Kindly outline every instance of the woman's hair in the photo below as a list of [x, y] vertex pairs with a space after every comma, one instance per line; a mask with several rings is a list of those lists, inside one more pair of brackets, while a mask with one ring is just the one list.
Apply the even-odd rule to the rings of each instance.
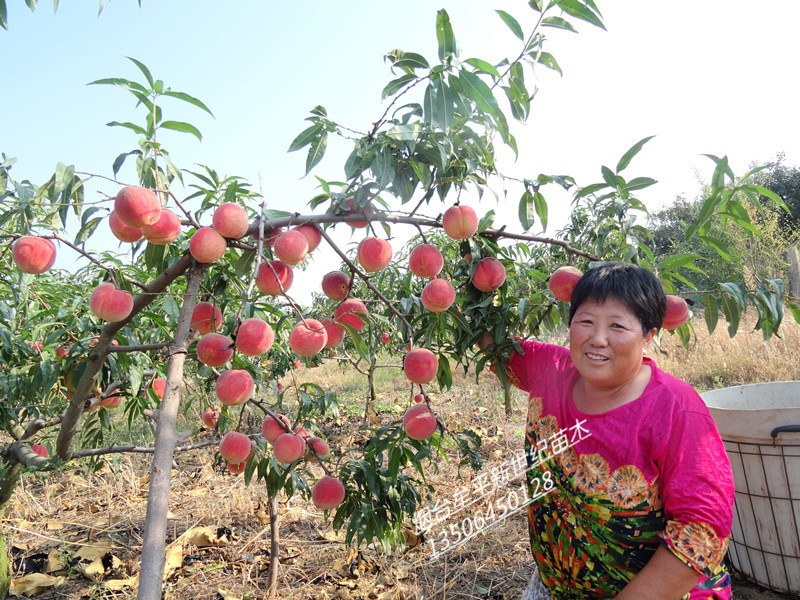
[[618, 301], [628, 307], [641, 323], [645, 335], [651, 330], [661, 328], [666, 312], [666, 296], [660, 280], [648, 269], [624, 262], [604, 262], [586, 272], [578, 281], [572, 293], [569, 316], [570, 325], [577, 309], [587, 300], [603, 302], [609, 297]]

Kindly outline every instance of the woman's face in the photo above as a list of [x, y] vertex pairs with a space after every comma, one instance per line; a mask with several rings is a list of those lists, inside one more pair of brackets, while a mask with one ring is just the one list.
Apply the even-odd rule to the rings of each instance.
[[587, 385], [596, 390], [612, 390], [631, 382], [640, 371], [643, 356], [655, 334], [655, 328], [644, 337], [641, 323], [634, 313], [624, 304], [614, 298], [608, 298], [602, 302], [590, 299], [582, 303], [575, 312], [569, 332], [570, 350], [572, 361]]

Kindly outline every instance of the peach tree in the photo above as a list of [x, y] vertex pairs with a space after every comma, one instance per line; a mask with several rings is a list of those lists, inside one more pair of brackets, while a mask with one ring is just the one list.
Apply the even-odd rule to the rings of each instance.
[[[137, 146], [114, 157], [109, 176], [84, 173], [60, 163], [49, 181], [38, 186], [12, 173], [13, 160], [3, 155], [0, 170], [0, 234], [6, 247], [1, 266], [0, 424], [7, 435], [1, 450], [0, 506], [5, 505], [24, 472], [52, 470], [72, 461], [135, 451], [153, 455], [138, 598], [161, 596], [171, 465], [176, 452], [214, 445], [230, 471], [264, 483], [269, 502], [273, 539], [269, 580], [274, 594], [278, 552], [278, 495], [302, 494], [331, 515], [334, 528], [346, 528], [347, 543], [381, 542], [386, 549], [403, 542], [403, 529], [432, 491], [425, 474], [449, 446], [457, 448], [463, 463], [480, 469], [479, 438], [472, 430], [448, 431], [435, 417], [436, 389], [450, 387], [453, 367], [480, 372], [490, 360], [501, 365], [518, 346], [514, 336], [529, 337], [564, 324], [569, 307], [563, 296], [548, 287], [549, 274], [566, 264], [584, 270], [597, 260], [631, 260], [657, 272], [670, 295], [692, 296], [711, 330], [723, 315], [733, 336], [746, 306], [755, 306], [766, 338], [779, 329], [785, 300], [781, 280], [758, 282], [752, 290], [740, 282], [726, 282], [713, 289], [695, 290], [683, 274], [700, 270], [692, 253], [653, 254], [645, 222], [647, 210], [637, 193], [657, 183], [649, 177], [628, 177], [628, 167], [650, 138], [637, 142], [611, 167], [601, 166], [601, 181], [583, 186], [567, 175], [504, 176], [497, 146], [518, 153], [513, 122], [524, 122], [532, 111], [535, 69], [561, 70], [554, 56], [545, 50], [547, 28], [573, 30], [579, 22], [603, 27], [600, 11], [592, 0], [530, 0], [536, 24], [527, 32], [511, 13], [496, 11], [519, 46], [514, 57], [464, 58], [445, 10], [436, 13], [437, 57], [396, 49], [387, 53], [393, 77], [381, 91], [386, 110], [352, 141], [353, 131], [316, 106], [288, 151], [305, 151], [305, 173], [321, 169], [329, 138], [339, 135], [353, 144], [340, 181], [317, 176], [319, 191], [304, 214], [271, 210], [243, 177], [219, 175], [212, 167], [180, 169], [163, 146], [164, 133], [180, 132], [202, 138], [195, 125], [163, 116], [170, 100], [210, 113], [203, 101], [169, 87], [133, 58], [143, 80], [107, 78], [92, 83], [116, 86], [133, 95], [143, 115], [140, 123], [111, 122], [137, 135]], [[312, 364], [331, 359], [351, 361], [370, 381], [362, 445], [333, 451], [315, 429], [340, 409], [334, 392], [303, 381], [283, 390], [273, 382], [301, 361]], [[784, 201], [774, 193], [732, 173], [725, 158], [710, 156], [715, 166], [703, 210], [688, 230], [725, 260], [730, 254], [710, 233], [712, 220], [719, 219], [757, 235], [743, 204]], [[370, 421], [377, 348], [390, 349], [408, 379], [409, 408], [402, 421]], [[292, 285], [318, 246], [336, 254], [341, 264], [319, 284], [324, 293], [306, 308], [292, 298]], [[197, 440], [177, 429], [178, 411], [190, 401], [188, 390], [211, 388], [217, 399], [200, 407], [208, 431]], [[547, 237], [529, 232], [548, 229], [547, 191], [555, 185], [573, 193], [571, 219], [559, 234]], [[515, 197], [519, 223], [499, 223], [489, 198]], [[124, 429], [146, 418], [153, 428], [151, 445], [129, 444]], [[93, 249], [89, 242], [105, 229], [119, 240], [124, 253]], [[70, 272], [52, 269], [55, 251], [72, 253], [75, 266]], [[348, 253], [336, 236], [347, 228], [360, 247]], [[264, 419], [259, 431], [244, 431], [251, 410]], [[688, 343], [692, 325], [678, 320], [674, 331]], [[101, 187], [98, 200], [86, 198], [87, 188]], [[511, 410], [508, 382], [504, 382], [506, 412]], [[125, 168], [134, 170], [129, 182], [118, 179]], [[481, 341], [489, 331], [496, 343]]]

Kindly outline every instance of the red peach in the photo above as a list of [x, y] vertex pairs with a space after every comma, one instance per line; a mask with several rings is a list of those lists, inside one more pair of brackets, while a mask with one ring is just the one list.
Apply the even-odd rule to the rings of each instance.
[[166, 379], [162, 378], [157, 378], [152, 382], [151, 387], [159, 399], [162, 399], [165, 391], [166, 385]]
[[293, 272], [290, 266], [280, 261], [275, 260], [262, 263], [259, 267], [256, 282], [257, 287], [265, 294], [276, 296], [288, 291], [291, 287], [293, 279]]
[[279, 393], [283, 391], [284, 387], [282, 383], [278, 382], [276, 385], [277, 390]]
[[193, 234], [190, 240], [189, 250], [193, 257], [200, 263], [212, 263], [218, 260], [224, 255], [227, 248], [227, 241], [216, 230], [211, 227], [202, 227]]
[[416, 404], [408, 409], [403, 419], [403, 426], [406, 433], [411, 439], [420, 440], [427, 439], [431, 437], [438, 427], [437, 418], [433, 415], [425, 404]]
[[666, 295], [667, 308], [662, 327], [666, 329], [674, 329], [679, 327], [685, 323], [689, 317], [689, 308], [687, 302], [681, 297], [673, 295]]
[[327, 510], [335, 508], [343, 502], [345, 497], [345, 490], [344, 486], [340, 480], [331, 476], [325, 475], [315, 483], [312, 489], [312, 501], [317, 508], [323, 510]]
[[344, 328], [331, 319], [327, 318], [321, 321], [322, 324], [327, 334], [327, 340], [324, 348], [332, 348], [338, 345], [343, 341], [345, 333]]
[[422, 303], [425, 308], [432, 312], [444, 312], [454, 303], [456, 294], [455, 290], [449, 281], [440, 278], [436, 278], [429, 282], [422, 291], [421, 298]]
[[48, 449], [44, 445], [36, 444], [32, 444], [30, 449], [44, 458], [48, 458], [49, 454]]
[[250, 356], [256, 356], [264, 353], [272, 347], [274, 340], [274, 332], [271, 326], [264, 320], [257, 318], [249, 318], [241, 322], [236, 334], [236, 348], [243, 354]]
[[466, 239], [471, 237], [477, 232], [478, 220], [476, 213], [471, 207], [460, 205], [449, 208], [444, 214], [442, 220], [442, 224], [446, 234], [453, 239]]
[[56, 356], [59, 357], [65, 357], [68, 355], [69, 351], [72, 347], [72, 345], [60, 345], [56, 350]]
[[254, 382], [251, 375], [247, 371], [234, 369], [223, 372], [216, 381], [216, 395], [223, 404], [230, 406], [237, 406], [245, 403], [252, 397], [254, 390]]
[[324, 348], [327, 341], [327, 333], [325, 328], [318, 320], [312, 319], [307, 319], [296, 324], [290, 334], [289, 343], [292, 350], [301, 356], [311, 356], [318, 353]]
[[583, 274], [581, 270], [572, 266], [562, 266], [555, 270], [551, 275], [549, 282], [549, 287], [555, 298], [564, 302], [570, 302], [573, 289]]
[[162, 209], [158, 220], [152, 225], [146, 226], [141, 228], [142, 233], [149, 243], [156, 245], [165, 245], [170, 243], [177, 239], [181, 231], [181, 225], [180, 221], [175, 213], [168, 209]]
[[55, 245], [50, 239], [32, 236], [22, 236], [14, 243], [12, 251], [12, 260], [21, 271], [30, 274], [39, 274], [45, 272], [51, 268], [55, 261], [56, 255]]
[[249, 439], [246, 435], [233, 431], [227, 433], [220, 442], [219, 449], [220, 455], [227, 461], [231, 463], [238, 464], [247, 460], [253, 450]]
[[299, 459], [305, 454], [306, 448], [306, 444], [303, 437], [294, 433], [284, 433], [277, 438], [273, 445], [273, 452], [276, 460], [281, 463], [285, 464], [289, 464]]
[[367, 237], [359, 243], [357, 251], [357, 256], [359, 263], [366, 272], [370, 273], [379, 271], [386, 267], [391, 261], [392, 255], [391, 244], [386, 240], [375, 237]]
[[[355, 214], [360, 212], [366, 215], [370, 215], [374, 214], [374, 210], [368, 202], [364, 207], [358, 208], [354, 208], [354, 197], [347, 197], [347, 204], [350, 210], [346, 210], [344, 214], [349, 215]], [[347, 224], [353, 228], [364, 228], [368, 226], [369, 222], [367, 221], [348, 221]]]
[[101, 284], [95, 288], [90, 297], [90, 309], [99, 319], [111, 322], [116, 322], [124, 320], [129, 316], [133, 309], [133, 299], [130, 293], [117, 289], [113, 283], [108, 282]]
[[221, 309], [213, 303], [207, 302], [198, 302], [194, 308], [191, 319], [191, 329], [198, 331], [202, 335], [213, 332], [220, 328], [223, 322], [223, 317]]
[[350, 291], [350, 277], [342, 271], [332, 271], [323, 276], [321, 285], [323, 293], [329, 298], [336, 301], [343, 301], [348, 295]]
[[408, 379], [414, 383], [427, 383], [435, 378], [438, 370], [438, 360], [433, 352], [425, 348], [417, 348], [407, 353], [404, 358], [403, 365], [403, 369]]
[[227, 336], [215, 333], [205, 334], [199, 341], [195, 350], [199, 361], [211, 367], [218, 367], [223, 365], [230, 360], [233, 355], [232, 340]]
[[246, 234], [249, 227], [249, 220], [245, 209], [241, 206], [235, 203], [229, 202], [225, 202], [216, 209], [212, 218], [212, 226], [220, 235], [226, 238], [237, 239], [241, 238]]
[[209, 429], [214, 429], [217, 425], [219, 418], [221, 415], [221, 408], [218, 406], [213, 406], [205, 409], [202, 414], [202, 421], [205, 427]]
[[423, 394], [416, 394], [413, 399], [415, 403], [421, 403], [424, 401], [424, 397]]
[[302, 364], [302, 363], [298, 358], [294, 363], [294, 368], [297, 369], [301, 368]]
[[158, 220], [162, 209], [160, 199], [153, 190], [136, 186], [127, 186], [118, 193], [115, 199], [114, 209], [121, 221], [130, 227], [143, 227], [155, 224]]
[[317, 436], [313, 436], [306, 439], [307, 447], [307, 455], [312, 462], [318, 462], [318, 459], [323, 459], [328, 455], [330, 450], [327, 442], [323, 439]]
[[420, 277], [435, 277], [439, 274], [443, 267], [444, 261], [443, 256], [436, 246], [429, 244], [420, 244], [413, 249], [409, 256], [409, 269], [416, 275]]
[[334, 317], [336, 321], [343, 324], [352, 326], [357, 331], [361, 331], [366, 325], [367, 310], [365, 305], [359, 300], [351, 298], [346, 300], [339, 305], [334, 312]]
[[128, 242], [132, 243], [142, 239], [143, 235], [142, 229], [138, 227], [130, 227], [121, 221], [115, 210], [112, 210], [109, 216], [109, 226], [114, 236], [122, 242]]
[[313, 225], [307, 224], [303, 224], [296, 227], [295, 230], [303, 234], [306, 238], [308, 246], [308, 253], [313, 252], [319, 245], [321, 241], [321, 235], [317, 229]]
[[276, 256], [283, 262], [290, 265], [296, 265], [302, 262], [306, 257], [309, 251], [308, 241], [306, 237], [302, 232], [295, 230], [289, 230], [284, 233], [275, 240], [274, 249]]
[[380, 342], [384, 344], [388, 344], [390, 341], [390, 334], [387, 332], [385, 332], [381, 334], [380, 338]]
[[285, 429], [280, 422], [271, 416], [267, 416], [262, 425], [262, 434], [267, 441], [274, 444], [280, 435], [287, 433], [291, 426], [289, 419], [285, 415], [279, 414], [279, 419], [286, 425]]
[[478, 264], [472, 279], [473, 285], [479, 290], [485, 292], [493, 291], [500, 287], [505, 281], [506, 275], [505, 269], [501, 262], [491, 257], [488, 257], [481, 260]]
[[227, 463], [227, 470], [231, 473], [237, 475], [242, 473], [246, 470], [247, 460], [237, 464], [233, 463]]
[[100, 401], [99, 405], [104, 407], [108, 409], [117, 407], [120, 405], [122, 398], [115, 393], [115, 392]]

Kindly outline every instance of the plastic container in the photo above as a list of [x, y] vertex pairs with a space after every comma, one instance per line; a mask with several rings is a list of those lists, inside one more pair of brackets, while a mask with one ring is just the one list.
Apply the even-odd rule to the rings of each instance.
[[800, 594], [800, 381], [792, 381], [744, 385], [710, 391], [701, 394], [717, 425], [731, 462], [736, 489], [732, 531], [728, 551], [729, 563], [746, 577], [763, 586], [779, 592]]

